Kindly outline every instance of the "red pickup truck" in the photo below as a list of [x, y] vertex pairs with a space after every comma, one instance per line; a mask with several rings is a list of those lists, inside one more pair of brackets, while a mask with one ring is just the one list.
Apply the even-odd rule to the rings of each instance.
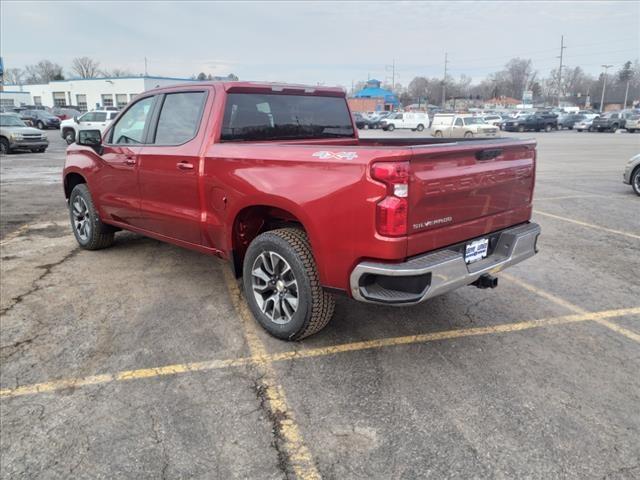
[[257, 321], [273, 336], [295, 341], [324, 328], [333, 314], [334, 294], [343, 293], [359, 301], [395, 305], [410, 305], [466, 285], [494, 288], [498, 280], [492, 274], [534, 255], [540, 227], [530, 222], [535, 175], [535, 141], [506, 139], [451, 141], [447, 139], [418, 138], [360, 139], [342, 89], [248, 82], [207, 82], [161, 88], [142, 93], [112, 123], [102, 136], [98, 130], [81, 130], [76, 143], [68, 147], [63, 179], [74, 235], [82, 248], [93, 250], [112, 245], [115, 232], [123, 228], [228, 260], [242, 279], [245, 297]]

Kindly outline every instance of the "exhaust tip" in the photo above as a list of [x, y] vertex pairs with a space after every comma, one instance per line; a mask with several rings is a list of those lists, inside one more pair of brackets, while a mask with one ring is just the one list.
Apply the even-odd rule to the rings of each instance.
[[482, 274], [475, 282], [471, 283], [478, 288], [484, 289], [489, 288], [496, 288], [498, 285], [498, 278], [493, 276], [489, 274]]

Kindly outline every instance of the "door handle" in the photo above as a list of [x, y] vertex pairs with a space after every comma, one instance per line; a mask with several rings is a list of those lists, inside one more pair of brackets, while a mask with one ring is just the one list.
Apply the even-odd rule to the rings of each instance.
[[194, 167], [193, 164], [184, 161], [177, 163], [177, 168], [181, 170], [193, 170]]
[[136, 164], [136, 159], [133, 157], [126, 157], [125, 162], [126, 165], [132, 166]]

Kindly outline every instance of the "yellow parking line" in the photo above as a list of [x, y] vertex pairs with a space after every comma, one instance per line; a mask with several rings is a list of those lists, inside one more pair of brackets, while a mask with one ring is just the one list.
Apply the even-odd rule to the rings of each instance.
[[256, 323], [245, 302], [237, 285], [237, 281], [229, 268], [223, 268], [225, 282], [234, 306], [240, 317], [243, 330], [254, 364], [261, 370], [262, 376], [260, 380], [273, 417], [278, 425], [279, 433], [283, 441], [283, 446], [288, 456], [289, 463], [296, 477], [303, 480], [313, 480], [321, 478], [310, 451], [305, 443], [292, 410], [288, 404], [284, 388], [276, 381], [276, 373], [264, 344], [260, 339], [256, 330]]
[[598, 319], [594, 320], [599, 324], [608, 328], [628, 338], [640, 343], [640, 335], [628, 329], [622, 327], [614, 323], [604, 319]]
[[556, 219], [576, 224], [585, 227], [599, 230], [636, 239], [640, 239], [640, 235], [633, 234], [628, 232], [611, 229], [581, 221], [573, 219], [552, 214], [538, 210], [533, 210], [534, 214], [545, 216]]
[[[270, 354], [266, 354], [263, 348], [258, 355], [227, 360], [217, 360], [170, 365], [161, 367], [132, 370], [81, 378], [66, 379], [0, 390], [0, 397], [11, 397], [51, 392], [71, 388], [115, 382], [158, 377], [193, 372], [198, 372], [242, 366], [249, 364], [264, 364], [306, 358], [328, 356], [341, 353], [395, 346], [417, 344], [450, 339], [515, 332], [544, 327], [589, 321], [601, 322], [609, 319], [632, 315], [640, 315], [640, 307], [574, 314], [556, 317], [490, 326], [451, 330], [438, 332], [349, 343], [336, 345]], [[526, 284], [528, 288], [539, 290]]]
[[[503, 272], [501, 276], [525, 289], [530, 291], [554, 303], [578, 314], [585, 315], [588, 311], [563, 299], [508, 274]], [[619, 326], [614, 323], [609, 321], [603, 317], [589, 319], [609, 329], [625, 336], [640, 343], [640, 335], [630, 330]], [[628, 315], [633, 315], [640, 314], [640, 308], [630, 308]]]

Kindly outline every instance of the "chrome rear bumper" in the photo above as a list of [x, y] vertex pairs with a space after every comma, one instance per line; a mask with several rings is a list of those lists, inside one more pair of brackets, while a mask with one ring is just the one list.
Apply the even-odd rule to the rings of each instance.
[[405, 262], [393, 264], [374, 262], [361, 262], [353, 270], [350, 277], [351, 293], [354, 299], [365, 302], [398, 305], [408, 305], [415, 304], [473, 283], [485, 274], [493, 274], [537, 254], [536, 243], [541, 230], [536, 223], [528, 223], [504, 230], [495, 235], [495, 244], [490, 255], [479, 261], [469, 264], [465, 262], [463, 253], [459, 250], [445, 249], [415, 257]]

